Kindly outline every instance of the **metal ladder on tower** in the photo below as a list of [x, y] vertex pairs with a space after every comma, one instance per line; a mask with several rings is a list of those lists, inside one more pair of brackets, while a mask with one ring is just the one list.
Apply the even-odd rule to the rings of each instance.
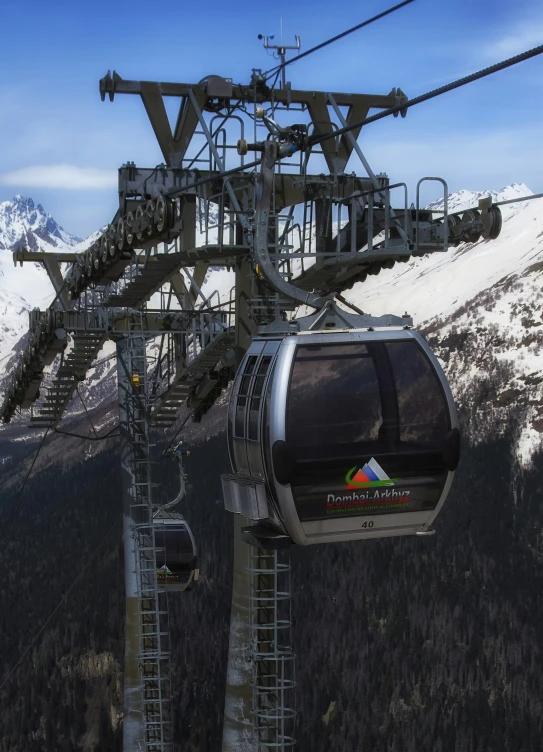
[[149, 455], [148, 413], [147, 408], [147, 359], [145, 338], [141, 329], [129, 332], [129, 369], [132, 386], [127, 406], [132, 443], [133, 489], [131, 509], [131, 516], [134, 521], [134, 536], [137, 589], [138, 595], [139, 653], [138, 657], [142, 683], [142, 700], [145, 752], [173, 752], [171, 720], [169, 661], [170, 657], [167, 594], [158, 590], [156, 570], [156, 551], [153, 525], [151, 467]]
[[294, 708], [295, 660], [291, 642], [291, 616], [290, 551], [266, 550], [251, 547], [249, 557], [250, 612], [251, 648], [253, 671], [252, 691], [253, 695], [253, 727], [255, 750], [262, 752], [291, 750], [295, 747], [294, 729], [296, 712]]

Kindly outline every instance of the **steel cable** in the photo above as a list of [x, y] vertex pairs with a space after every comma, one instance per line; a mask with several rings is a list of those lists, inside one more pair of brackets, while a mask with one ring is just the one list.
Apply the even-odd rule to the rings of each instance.
[[[539, 193], [512, 199], [495, 202], [492, 202], [492, 206], [499, 206], [516, 203], [528, 201], [535, 199], [543, 198], [543, 193]], [[457, 210], [450, 212], [446, 212], [450, 215], [455, 215], [460, 214], [464, 212], [477, 210], [480, 208], [477, 206], [467, 209], [463, 209]], [[446, 213], [443, 210], [430, 208], [430, 211], [435, 214], [442, 214]], [[483, 196], [482, 199], [487, 198]]]
[[361, 23], [325, 41], [289, 60], [265, 72], [266, 80], [269, 80], [276, 72], [279, 73], [284, 67], [305, 57], [344, 37], [374, 22], [415, 1], [413, 0], [404, 0], [404, 1]]
[[28, 480], [40, 453], [43, 446], [46, 438], [50, 429], [48, 427], [45, 432], [43, 436], [40, 444], [32, 462], [29, 470], [23, 482], [22, 486], [16, 499], [12, 506], [10, 511], [2, 523], [3, 524], [3, 528], [5, 531], [5, 526], [10, 522], [17, 507], [19, 503]]
[[118, 434], [113, 433], [119, 428], [119, 425], [116, 425], [105, 434], [102, 436], [86, 436], [66, 431], [55, 429], [54, 432], [61, 435], [65, 435], [87, 441], [100, 441], [111, 438], [116, 438], [120, 436], [119, 432]]
[[532, 49], [457, 80], [431, 91], [382, 111], [374, 115], [329, 133], [313, 136], [308, 139], [308, 146], [312, 147], [325, 141], [342, 135], [348, 132], [407, 109], [420, 103], [424, 102], [465, 85], [543, 53], [543, 44]]
[[96, 439], [98, 439], [98, 435], [95, 428], [82, 396], [79, 387], [78, 383], [76, 386], [76, 390], [78, 395], [87, 417], [93, 432]]

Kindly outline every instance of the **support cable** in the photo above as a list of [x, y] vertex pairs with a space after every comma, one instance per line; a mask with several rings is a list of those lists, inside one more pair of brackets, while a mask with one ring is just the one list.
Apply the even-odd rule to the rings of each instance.
[[345, 298], [340, 294], [336, 293], [335, 297], [341, 302], [348, 306], [358, 314], [360, 315], [364, 315], [364, 312], [353, 303]]
[[543, 198], [543, 193], [539, 193], [524, 197], [496, 202], [491, 205], [497, 206], [515, 203], [532, 200], [532, 199]]
[[[492, 206], [498, 206], [516, 203], [518, 203], [535, 199], [543, 198], [543, 193], [526, 196], [492, 203]], [[477, 206], [470, 209], [464, 209], [447, 213], [450, 215], [453, 215], [463, 213], [463, 212], [476, 210], [480, 207]], [[442, 210], [430, 209], [431, 212], [435, 214], [441, 214], [446, 213]]]
[[54, 429], [54, 432], [61, 435], [64, 435], [88, 441], [100, 441], [105, 440], [111, 438], [117, 438], [121, 434], [114, 434], [113, 432], [119, 428], [118, 424], [112, 428], [109, 432], [102, 436], [86, 436], [78, 434], [71, 432]]
[[163, 452], [163, 454], [167, 452], [168, 449], [173, 448], [173, 445], [177, 437], [188, 421], [194, 414], [198, 409], [198, 406], [186, 416], [181, 425], [172, 439], [171, 438], [170, 445]]
[[[465, 85], [507, 68], [543, 53], [543, 44], [532, 49], [486, 68], [414, 98], [401, 103], [362, 120], [350, 124], [327, 134], [317, 134], [307, 139], [307, 146], [310, 148], [332, 138], [336, 138], [354, 129], [360, 128], [366, 125], [407, 109]], [[223, 179], [231, 175], [242, 173], [251, 168], [257, 167], [261, 164], [261, 160], [256, 160], [241, 166], [222, 171], [217, 174], [200, 179], [180, 188], [174, 188], [164, 194], [166, 196], [172, 196], [179, 195], [189, 190], [219, 179]]]
[[507, 68], [543, 53], [543, 44], [527, 51], [457, 80], [431, 91], [382, 111], [364, 119], [353, 123], [329, 133], [309, 137], [307, 141], [310, 148], [327, 140], [338, 137], [348, 132], [384, 118], [390, 115], [404, 111], [418, 104], [429, 100], [470, 83]]
[[208, 183], [216, 181], [245, 171], [250, 168], [258, 167], [262, 161], [260, 159], [247, 164], [241, 165], [237, 167], [221, 171], [208, 177], [197, 180], [192, 183], [182, 187], [171, 189], [163, 194], [165, 196], [175, 196], [184, 192]]
[[[407, 109], [428, 100], [482, 78], [543, 53], [543, 44], [537, 47], [477, 72], [422, 95], [406, 101], [361, 120], [327, 134], [311, 136], [307, 141], [307, 146], [310, 148], [332, 138], [340, 136], [349, 131], [366, 125]], [[257, 167], [262, 163], [260, 159], [255, 161], [196, 180], [186, 186], [171, 189], [162, 195], [167, 196], [177, 196], [202, 185], [237, 174], [242, 173], [247, 170]], [[291, 62], [299, 57], [286, 62]]]
[[413, 0], [404, 0], [404, 1], [361, 23], [329, 39], [275, 67], [265, 72], [266, 80], [272, 77], [274, 73], [279, 72], [288, 65], [301, 59], [350, 34], [360, 29], [369, 25], [374, 22], [415, 1]]
[[6, 525], [10, 522], [17, 507], [19, 503], [28, 480], [36, 462], [43, 446], [46, 438], [50, 429], [48, 427], [45, 432], [43, 436], [40, 444], [32, 462], [28, 472], [24, 480], [21, 488], [18, 495], [7, 516], [3, 521], [3, 525], [4, 531]]
[[79, 384], [76, 385], [76, 390], [78, 395], [87, 417], [95, 437], [95, 439], [99, 439], [95, 428], [82, 396], [79, 389]]
[[[64, 277], [63, 282], [58, 291], [55, 297], [49, 306], [52, 309], [57, 300], [59, 300], [63, 292], [65, 291], [66, 287], [66, 277], [65, 279]], [[62, 300], [60, 300], [61, 305], [63, 310], [64, 310], [64, 306], [62, 304]]]
[[88, 569], [116, 526], [120, 523], [122, 517], [116, 519], [86, 562], [83, 566], [79, 573], [57, 605], [35, 635], [14, 666], [4, 678], [0, 684], [0, 691], [8, 681], [34, 646], [45, 629], [67, 599], [81, 579], [83, 575]]

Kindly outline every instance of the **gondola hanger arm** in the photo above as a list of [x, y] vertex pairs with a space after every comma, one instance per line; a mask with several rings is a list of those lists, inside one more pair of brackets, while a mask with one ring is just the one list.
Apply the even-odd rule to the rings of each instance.
[[275, 267], [270, 257], [268, 247], [268, 237], [271, 196], [274, 183], [275, 165], [285, 145], [272, 140], [267, 140], [262, 145], [263, 152], [257, 190], [257, 198], [255, 215], [254, 244], [253, 249], [254, 261], [266, 283], [274, 290], [280, 294], [303, 305], [318, 309], [322, 308], [327, 299], [301, 289], [283, 279]]

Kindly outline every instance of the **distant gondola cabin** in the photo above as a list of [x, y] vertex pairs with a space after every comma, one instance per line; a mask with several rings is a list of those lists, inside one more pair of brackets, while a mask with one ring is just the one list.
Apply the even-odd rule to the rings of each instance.
[[193, 582], [198, 580], [199, 575], [196, 546], [193, 534], [187, 522], [181, 514], [164, 510], [160, 510], [153, 515], [156, 557], [157, 579], [159, 589], [176, 592], [185, 591]]

